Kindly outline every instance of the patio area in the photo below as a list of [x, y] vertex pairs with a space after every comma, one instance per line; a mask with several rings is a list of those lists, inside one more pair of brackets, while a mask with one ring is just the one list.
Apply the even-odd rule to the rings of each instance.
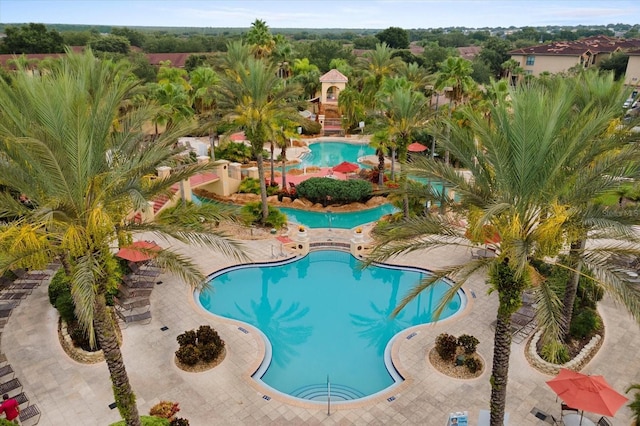
[[[175, 278], [165, 274], [151, 296], [151, 321], [147, 324], [132, 324], [123, 330], [123, 356], [132, 385], [137, 395], [140, 414], [147, 414], [150, 407], [161, 400], [180, 402], [180, 416], [188, 419], [192, 425], [341, 424], [445, 424], [450, 412], [468, 411], [470, 424], [476, 424], [480, 411], [489, 409], [489, 369], [477, 379], [465, 381], [447, 378], [432, 367], [426, 357], [438, 334], [472, 334], [479, 339], [478, 353], [491, 365], [493, 333], [491, 326], [497, 308], [497, 295], [487, 295], [484, 276], [477, 276], [465, 286], [471, 306], [461, 318], [421, 327], [412, 337], [407, 330], [399, 335], [393, 347], [398, 369], [405, 375], [406, 383], [386, 395], [343, 405], [333, 405], [331, 415], [327, 417], [327, 407], [294, 400], [266, 391], [249, 377], [261, 359], [264, 344], [254, 329], [245, 325], [246, 333], [234, 322], [213, 317], [198, 307], [190, 290]], [[45, 284], [34, 291], [11, 315], [2, 335], [2, 348], [31, 398], [43, 412], [39, 425], [105, 425], [120, 419], [117, 410], [110, 408], [113, 398], [106, 364], [82, 365], [68, 358], [62, 350], [57, 337], [57, 313], [49, 303]], [[582, 372], [603, 375], [614, 388], [621, 392], [630, 384], [640, 382], [640, 371], [635, 355], [640, 349], [640, 332], [637, 323], [606, 297], [599, 306], [607, 330], [603, 347]], [[535, 407], [559, 417], [561, 404], [545, 382], [552, 378], [533, 369], [524, 358], [524, 343], [513, 343], [506, 411], [511, 425], [539, 425], [543, 423], [529, 412]], [[216, 369], [200, 373], [186, 373], [175, 366], [176, 336], [204, 324], [213, 326], [227, 343], [227, 357]], [[468, 259], [471, 254], [466, 250], [439, 249], [426, 254], [416, 252], [398, 259], [396, 263], [434, 268]], [[208, 274], [233, 263], [217, 255], [175, 243]], [[272, 245], [277, 243], [276, 237], [247, 243], [254, 261], [269, 261], [272, 257]], [[632, 412], [625, 405], [611, 421], [613, 425], [629, 426]], [[330, 233], [334, 241], [350, 238], [352, 233], [335, 229]], [[326, 238], [327, 230], [310, 230], [312, 240]], [[586, 412], [585, 416], [595, 422], [600, 417]]]

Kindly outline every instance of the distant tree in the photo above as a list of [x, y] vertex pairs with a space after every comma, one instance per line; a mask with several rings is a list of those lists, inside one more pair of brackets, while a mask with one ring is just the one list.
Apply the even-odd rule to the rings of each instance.
[[496, 79], [501, 77], [502, 69], [502, 64], [510, 58], [509, 52], [512, 48], [511, 43], [498, 37], [491, 37], [483, 46], [483, 47], [479, 54], [480, 58], [485, 61], [490, 68], [493, 75]]
[[489, 83], [491, 79], [492, 75], [492, 71], [485, 61], [477, 57], [472, 61], [473, 72], [471, 74], [472, 79], [477, 83], [484, 85]]
[[470, 38], [466, 35], [460, 31], [453, 31], [448, 33], [440, 35], [437, 40], [441, 46], [446, 47], [459, 47], [468, 46], [470, 43]]
[[378, 38], [374, 36], [362, 36], [354, 39], [354, 46], [353, 44], [354, 49], [364, 49], [368, 50], [370, 49], [374, 49], [376, 45], [380, 42]]
[[342, 73], [344, 75], [348, 77], [353, 73], [353, 67], [344, 59], [333, 59], [330, 63], [330, 68], [332, 69], [336, 69]]
[[398, 57], [406, 64], [416, 63], [421, 66], [423, 66], [425, 62], [424, 58], [420, 56], [415, 55], [409, 50], [400, 50], [393, 53], [391, 57]]
[[125, 37], [116, 35], [104, 35], [93, 39], [89, 42], [89, 46], [93, 51], [100, 52], [107, 52], [127, 54], [130, 49], [130, 44], [129, 40]]
[[142, 48], [146, 39], [146, 35], [142, 32], [125, 27], [119, 28], [121, 27], [113, 27], [110, 34], [114, 35], [126, 37], [129, 41], [131, 46], [134, 46]]
[[64, 44], [62, 36], [55, 30], [47, 31], [46, 25], [33, 23], [19, 27], [6, 27], [4, 31], [6, 36], [2, 39], [1, 49], [3, 53], [19, 54], [42, 53], [60, 53], [64, 52]]
[[132, 65], [132, 72], [140, 79], [145, 83], [148, 83], [156, 81], [157, 75], [157, 69], [150, 64], [148, 57], [144, 54], [140, 52], [130, 52], [128, 56], [128, 60]]
[[635, 25], [629, 29], [624, 35], [625, 38], [639, 38], [640, 36], [640, 25]]
[[185, 66], [184, 67], [187, 72], [190, 72], [201, 66], [205, 64], [207, 59], [207, 55], [201, 54], [202, 55], [193, 54], [189, 56], [185, 62]]
[[89, 31], [66, 31], [60, 34], [62, 35], [64, 45], [73, 46], [86, 46], [93, 37], [95, 37], [95, 34]]
[[629, 55], [623, 52], [619, 52], [614, 54], [609, 58], [604, 60], [597, 66], [602, 70], [613, 71], [615, 79], [618, 80], [624, 76], [626, 71], [629, 58]]
[[424, 66], [427, 71], [432, 74], [437, 72], [439, 69], [439, 64], [451, 56], [460, 56], [456, 49], [440, 46], [438, 42], [429, 42], [424, 45], [424, 51], [422, 55], [424, 59]]
[[390, 27], [379, 33], [375, 35], [381, 44], [386, 43], [390, 47], [394, 49], [407, 49], [409, 46], [409, 36], [407, 31], [401, 28], [397, 27]]
[[316, 64], [322, 74], [330, 70], [330, 63], [332, 59], [339, 58], [345, 59], [349, 62], [352, 62], [352, 53], [344, 47], [341, 42], [323, 39], [322, 39], [314, 41], [309, 44], [309, 52], [308, 57], [311, 63]]

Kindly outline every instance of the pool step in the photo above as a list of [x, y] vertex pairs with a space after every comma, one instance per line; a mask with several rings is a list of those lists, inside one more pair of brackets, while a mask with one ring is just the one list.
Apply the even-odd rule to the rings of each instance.
[[[326, 382], [323, 384], [315, 384], [302, 387], [291, 393], [292, 396], [303, 399], [317, 401], [326, 401], [328, 395]], [[331, 401], [347, 401], [362, 398], [366, 396], [365, 394], [349, 386], [337, 384], [331, 384]]]

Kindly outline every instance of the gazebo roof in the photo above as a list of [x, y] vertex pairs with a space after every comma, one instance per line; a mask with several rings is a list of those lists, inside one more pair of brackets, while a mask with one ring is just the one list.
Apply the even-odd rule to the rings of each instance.
[[329, 83], [344, 82], [344, 83], [348, 82], [348, 78], [336, 69], [333, 69], [328, 72], [319, 78], [320, 83]]

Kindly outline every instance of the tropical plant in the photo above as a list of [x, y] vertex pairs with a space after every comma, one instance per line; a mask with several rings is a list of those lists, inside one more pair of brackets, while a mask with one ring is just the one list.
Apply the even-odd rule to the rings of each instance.
[[[116, 278], [113, 246], [130, 245], [135, 233], [147, 230], [163, 239], [174, 238], [179, 241], [201, 245], [237, 259], [244, 258], [239, 244], [210, 228], [208, 223], [224, 219], [216, 207], [185, 204], [170, 212], [159, 214], [152, 223], [139, 223], [133, 214], [149, 209], [149, 202], [160, 195], [171, 195], [171, 187], [195, 174], [213, 169], [211, 164], [187, 164], [164, 179], [153, 179], [157, 167], [176, 165], [179, 152], [173, 148], [175, 140], [188, 129], [178, 124], [150, 143], [143, 127], [157, 114], [157, 108], [147, 104], [124, 110], [121, 104], [132, 95], [137, 83], [126, 64], [96, 60], [89, 49], [79, 55], [70, 51], [45, 74], [35, 78], [23, 70], [15, 74], [12, 85], [0, 81], [0, 156], [0, 184], [9, 189], [0, 193], [0, 218], [17, 217], [0, 230], [0, 271], [22, 267], [37, 269], [58, 258], [70, 280], [76, 316], [95, 343], [94, 334], [104, 352], [112, 383], [115, 400], [121, 415], [129, 426], [140, 426], [140, 419], [111, 316], [107, 308], [107, 291]], [[195, 288], [204, 281], [204, 276], [192, 261], [166, 248], [156, 253], [155, 263]], [[25, 195], [33, 202], [30, 209], [11, 196], [11, 190]]]
[[[405, 189], [406, 194], [407, 176], [406, 170], [407, 154], [407, 147], [411, 144], [413, 132], [425, 125], [428, 117], [429, 107], [428, 99], [420, 92], [413, 91], [412, 89], [400, 86], [389, 93], [381, 93], [378, 101], [379, 109], [385, 112], [379, 116], [379, 120], [386, 131], [389, 139], [397, 150], [398, 154], [398, 158], [401, 165], [401, 187]], [[406, 196], [403, 199], [403, 213], [405, 217], [409, 217], [409, 198]]]
[[264, 168], [263, 151], [272, 127], [276, 122], [288, 120], [295, 121], [299, 116], [296, 105], [293, 101], [298, 92], [297, 85], [290, 84], [285, 86], [277, 76], [274, 66], [260, 60], [249, 58], [246, 62], [246, 66], [240, 64], [230, 72], [221, 80], [218, 105], [225, 114], [225, 118], [238, 127], [243, 129], [247, 138], [251, 143], [252, 150], [257, 162], [261, 189], [262, 221], [266, 221], [268, 214], [267, 194]]
[[[586, 104], [581, 111], [575, 111], [575, 96], [567, 83], [550, 88], [534, 84], [511, 88], [508, 100], [500, 100], [490, 107], [491, 123], [484, 112], [465, 107], [461, 108], [462, 121], [450, 121], [451, 138], [444, 138], [444, 144], [469, 171], [470, 177], [461, 176], [452, 166], [426, 158], [410, 163], [409, 172], [419, 177], [439, 179], [455, 190], [466, 213], [472, 235], [480, 235], [486, 225], [494, 226], [501, 238], [496, 257], [475, 259], [437, 271], [410, 291], [396, 309], [397, 314], [407, 303], [439, 279], [449, 275], [456, 280], [438, 306], [436, 317], [472, 274], [481, 270], [487, 271], [490, 291], [497, 293], [499, 303], [494, 339], [493, 363], [491, 378], [491, 426], [503, 424], [511, 343], [511, 315], [521, 306], [523, 290], [537, 285], [538, 305], [537, 320], [552, 341], [558, 341], [561, 328], [561, 301], [536, 270], [532, 260], [550, 261], [562, 250], [571, 207], [563, 202], [567, 182], [577, 182], [586, 169], [598, 167], [598, 150], [585, 151], [583, 142], [589, 139], [594, 126], [601, 126], [597, 103]], [[458, 216], [452, 213], [447, 215], [426, 215], [388, 224], [379, 230], [380, 238], [368, 261], [381, 261], [402, 253], [454, 245], [468, 246]], [[640, 314], [636, 294], [623, 292], [635, 317]], [[637, 255], [639, 250], [627, 249]], [[610, 278], [600, 275], [597, 279]]]
[[625, 391], [625, 393], [629, 393], [630, 391], [635, 390], [633, 402], [632, 400], [628, 405], [631, 410], [633, 414], [633, 418], [636, 425], [640, 423], [640, 384], [631, 384]]

